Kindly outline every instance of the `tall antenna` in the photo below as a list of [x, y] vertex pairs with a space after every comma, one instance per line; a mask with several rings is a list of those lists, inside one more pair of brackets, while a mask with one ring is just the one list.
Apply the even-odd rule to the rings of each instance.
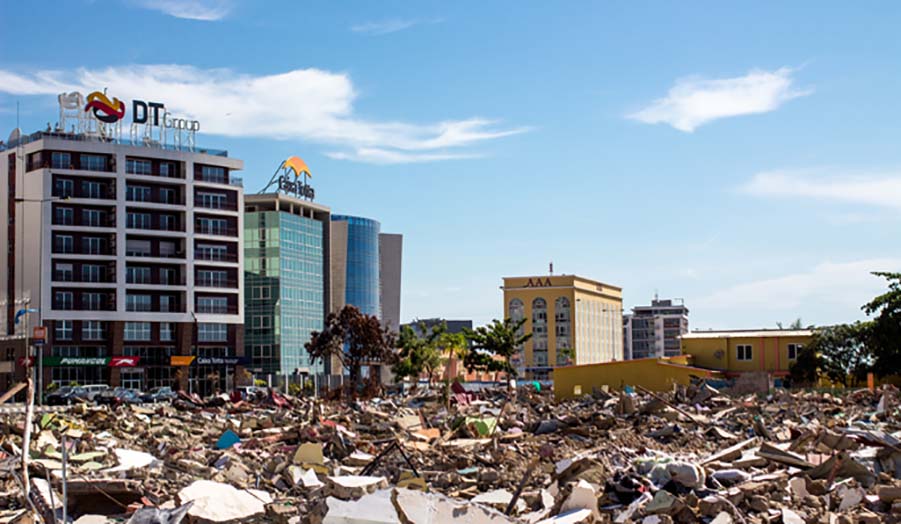
[[552, 276], [554, 274], [554, 270], [553, 263], [552, 260], [549, 264], [549, 274]]

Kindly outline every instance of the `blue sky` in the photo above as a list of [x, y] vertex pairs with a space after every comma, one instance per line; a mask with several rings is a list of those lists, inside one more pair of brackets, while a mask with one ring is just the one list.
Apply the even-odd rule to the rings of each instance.
[[121, 0], [3, 3], [0, 39], [0, 135], [15, 127], [15, 104], [20, 102], [22, 127], [31, 132], [57, 120], [56, 93], [109, 87], [111, 96], [164, 102], [171, 111], [201, 120], [201, 145], [224, 148], [245, 162], [245, 190], [257, 192], [283, 158], [296, 153], [310, 165], [318, 200], [338, 212], [380, 219], [384, 231], [405, 234], [402, 318], [442, 316], [483, 322], [502, 315], [501, 276], [543, 274], [552, 260], [558, 273], [575, 273], [623, 287], [626, 308], [648, 302], [654, 294], [685, 299], [693, 328], [774, 327], [776, 322], [834, 323], [862, 318], [859, 306], [883, 287], [868, 270], [901, 270], [901, 152], [898, 135], [901, 40], [897, 36], [901, 5], [889, 1], [860, 10], [844, 2], [750, 2], [740, 6], [718, 2], [293, 2]]

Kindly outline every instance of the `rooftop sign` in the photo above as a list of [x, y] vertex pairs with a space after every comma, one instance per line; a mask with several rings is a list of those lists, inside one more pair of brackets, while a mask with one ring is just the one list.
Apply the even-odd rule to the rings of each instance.
[[[62, 93], [58, 96], [59, 108], [59, 131], [98, 136], [107, 139], [123, 139], [122, 125], [126, 115], [126, 103], [115, 97], [109, 97], [105, 91], [93, 91], [85, 97], [79, 92]], [[134, 99], [131, 105], [131, 123], [128, 134], [133, 145], [172, 145], [193, 150], [195, 146], [195, 133], [201, 128], [198, 121], [173, 116], [166, 109], [165, 104], [158, 102], [150, 102]]]
[[278, 190], [284, 193], [300, 197], [312, 201], [315, 197], [315, 190], [307, 183], [307, 179], [312, 177], [310, 170], [304, 161], [300, 158], [296, 156], [291, 156], [280, 164], [267, 185], [259, 193], [265, 193], [271, 186], [276, 185]]

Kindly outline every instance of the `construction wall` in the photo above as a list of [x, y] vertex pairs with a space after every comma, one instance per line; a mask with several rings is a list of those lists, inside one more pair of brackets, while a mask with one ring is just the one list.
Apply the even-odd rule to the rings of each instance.
[[553, 374], [555, 396], [559, 399], [571, 398], [592, 393], [593, 389], [605, 386], [612, 390], [621, 389], [625, 386], [641, 386], [653, 391], [668, 391], [675, 384], [689, 385], [692, 377], [709, 378], [718, 378], [722, 375], [719, 372], [682, 365], [681, 362], [688, 362], [684, 356], [671, 359], [658, 359], [654, 358], [556, 368]]

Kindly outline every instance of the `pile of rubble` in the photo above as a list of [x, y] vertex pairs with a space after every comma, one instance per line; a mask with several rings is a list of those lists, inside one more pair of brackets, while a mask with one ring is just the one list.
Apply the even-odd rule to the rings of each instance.
[[0, 522], [62, 522], [64, 503], [67, 520], [81, 523], [130, 522], [150, 524], [249, 522], [352, 524], [468, 522], [573, 523], [603, 522], [656, 524], [700, 522], [727, 523], [844, 523], [901, 522], [901, 442], [892, 434], [899, 430], [896, 389], [838, 394], [781, 391], [770, 396], [729, 397], [703, 384], [658, 395], [647, 391], [599, 392], [573, 401], [555, 402], [550, 394], [529, 388], [510, 393], [504, 389], [467, 393], [458, 386], [449, 404], [438, 393], [338, 403], [272, 394], [251, 402], [183, 397], [172, 404], [111, 408], [80, 406], [36, 419], [30, 452], [30, 498], [24, 499], [20, 463], [24, 418], [19, 415], [0, 420], [0, 508]]

